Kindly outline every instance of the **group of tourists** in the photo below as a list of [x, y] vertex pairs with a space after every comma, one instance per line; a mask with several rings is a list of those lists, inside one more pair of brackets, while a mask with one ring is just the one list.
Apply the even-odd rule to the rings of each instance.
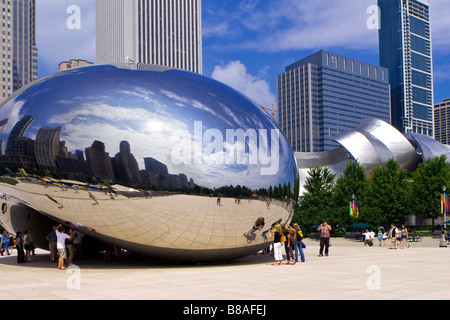
[[75, 230], [69, 229], [67, 233], [64, 226], [60, 224], [59, 226], [53, 228], [53, 230], [47, 234], [46, 238], [49, 243], [50, 255], [50, 261], [54, 262], [58, 261], [58, 269], [62, 270], [66, 270], [66, 264], [69, 266], [73, 265], [73, 262], [75, 258], [81, 259], [82, 237], [85, 235]]
[[[407, 244], [407, 240], [409, 235], [408, 230], [403, 224], [400, 230], [393, 222], [388, 232], [383, 228], [378, 229], [377, 237], [379, 246], [386, 247], [386, 242], [389, 238], [391, 242], [390, 249], [405, 248], [409, 248], [409, 244]], [[372, 230], [366, 229], [362, 234], [364, 238], [364, 246], [373, 246], [375, 239], [375, 232]]]
[[[81, 246], [83, 234], [75, 230], [69, 229], [67, 234], [64, 226], [59, 225], [46, 235], [46, 239], [49, 243], [50, 257], [50, 261], [54, 262], [58, 261], [58, 269], [65, 270], [65, 265], [71, 266], [75, 258], [81, 259], [82, 250], [82, 246]], [[8, 256], [13, 253], [13, 249], [16, 249], [17, 253], [17, 263], [25, 263], [35, 260], [35, 248], [32, 231], [33, 230], [29, 229], [23, 232], [19, 231], [14, 235], [5, 231], [3, 232], [0, 239], [0, 253], [2, 257], [5, 252]]]
[[[35, 249], [32, 231], [30, 228], [22, 233], [21, 230], [17, 232], [15, 238], [12, 234], [8, 234], [8, 240], [9, 241], [4, 241], [2, 235], [2, 248], [6, 248], [5, 249], [8, 255], [11, 255], [14, 247], [17, 251], [17, 262], [19, 263], [32, 262], [35, 258]], [[4, 230], [4, 236], [8, 233]], [[7, 246], [3, 247], [4, 243]]]
[[[276, 266], [281, 265], [283, 261], [283, 246], [286, 257], [286, 265], [295, 265], [299, 260], [299, 256], [302, 263], [306, 261], [303, 249], [307, 248], [303, 241], [303, 233], [299, 225], [295, 223], [291, 225], [287, 223], [281, 223], [282, 219], [280, 219], [273, 223], [270, 228], [262, 233], [263, 238], [268, 233], [273, 242], [268, 246], [267, 251], [270, 255], [274, 257]], [[329, 252], [331, 227], [325, 219], [323, 222], [317, 229], [320, 233], [320, 241], [319, 256], [328, 256]], [[252, 227], [242, 234], [249, 239], [257, 230], [262, 230], [265, 225], [264, 217], [261, 217], [257, 219]]]
[[300, 256], [300, 261], [305, 262], [305, 256], [303, 251], [304, 245], [302, 241], [303, 237], [302, 231], [297, 223], [295, 223], [291, 226], [288, 224], [281, 224], [281, 219], [272, 225], [270, 230], [268, 230], [269, 236], [273, 241], [271, 255], [273, 251], [273, 254], [275, 261], [274, 265], [281, 265], [283, 260], [282, 248], [284, 244], [284, 248], [286, 255], [286, 264], [290, 264], [294, 265], [298, 262]]

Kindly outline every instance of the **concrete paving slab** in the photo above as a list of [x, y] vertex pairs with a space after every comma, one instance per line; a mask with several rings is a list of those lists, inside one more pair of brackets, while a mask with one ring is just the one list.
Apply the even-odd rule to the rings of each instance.
[[450, 274], [447, 269], [450, 264], [450, 247], [439, 247], [439, 239], [425, 238], [420, 243], [412, 243], [410, 248], [392, 250], [382, 246], [365, 247], [363, 243], [339, 238], [332, 238], [329, 257], [318, 257], [318, 241], [306, 240], [306, 262], [293, 265], [274, 266], [272, 257], [268, 255], [253, 255], [227, 263], [190, 265], [152, 260], [130, 260], [118, 262], [106, 262], [101, 258], [80, 261], [77, 266], [64, 271], [57, 269], [57, 264], [49, 262], [48, 252], [38, 249], [36, 261], [17, 265], [15, 255], [0, 257], [0, 269], [2, 277], [0, 295], [0, 300], [183, 300], [190, 301], [211, 300], [224, 301], [257, 300], [261, 301], [282, 300], [450, 300]]

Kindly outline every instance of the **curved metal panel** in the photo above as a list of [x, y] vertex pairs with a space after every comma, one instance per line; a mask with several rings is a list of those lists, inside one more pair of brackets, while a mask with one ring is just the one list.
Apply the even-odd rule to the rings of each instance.
[[379, 119], [372, 118], [362, 121], [357, 130], [363, 134], [366, 132], [382, 142], [393, 155], [395, 160], [399, 163], [400, 167], [410, 170], [414, 169], [418, 162], [417, 154], [415, 150], [402, 133], [401, 133], [395, 128], [389, 124]]
[[353, 131], [344, 133], [337, 136], [333, 137], [333, 140], [341, 145], [364, 167], [366, 171], [370, 171], [377, 166], [383, 163], [380, 158], [376, 150], [369, 139], [362, 133], [357, 131]]
[[410, 141], [418, 150], [424, 160], [435, 157], [438, 157], [442, 155], [447, 155], [447, 161], [450, 162], [450, 151], [449, 146], [444, 145], [434, 139], [430, 137], [419, 134], [413, 134], [407, 134], [406, 136]]
[[[0, 106], [1, 139], [5, 142], [6, 147], [0, 158], [0, 166], [24, 169], [35, 176], [45, 174], [48, 179], [46, 187], [36, 179], [25, 180], [13, 186], [0, 183], [0, 191], [12, 195], [28, 206], [57, 221], [68, 222], [96, 238], [147, 254], [195, 261], [229, 260], [252, 253], [266, 246], [268, 240], [258, 231], [248, 238], [242, 233], [252, 226], [258, 217], [263, 216], [268, 226], [277, 219], [290, 220], [293, 212], [294, 187], [298, 178], [297, 163], [288, 142], [272, 119], [260, 109], [258, 105], [224, 84], [200, 75], [180, 70], [129, 65], [123, 66], [97, 65], [63, 71], [44, 78], [21, 90]], [[268, 190], [283, 190], [284, 201], [272, 201], [269, 208], [265, 200]], [[121, 185], [144, 192], [125, 192], [113, 185]], [[220, 202], [209, 194], [233, 195], [231, 199], [223, 197]], [[64, 176], [69, 182], [53, 181]]]

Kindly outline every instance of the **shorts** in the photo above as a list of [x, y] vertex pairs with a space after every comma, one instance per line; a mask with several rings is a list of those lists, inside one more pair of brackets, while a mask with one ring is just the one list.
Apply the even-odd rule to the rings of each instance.
[[66, 259], [66, 250], [65, 248], [63, 249], [58, 249], [58, 255], [59, 259]]

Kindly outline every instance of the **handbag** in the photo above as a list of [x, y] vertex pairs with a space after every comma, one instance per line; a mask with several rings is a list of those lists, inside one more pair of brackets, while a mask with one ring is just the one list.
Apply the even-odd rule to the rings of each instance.
[[302, 248], [306, 249], [306, 245], [302, 242]]

